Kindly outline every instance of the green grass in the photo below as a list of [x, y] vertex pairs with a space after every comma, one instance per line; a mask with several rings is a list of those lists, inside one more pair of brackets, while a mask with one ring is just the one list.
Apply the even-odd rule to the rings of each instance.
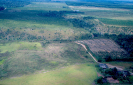
[[[64, 6], [68, 6], [64, 3], [33, 3], [29, 5], [24, 7], [7, 9], [2, 12], [4, 13], [0, 13], [0, 27], [5, 29], [6, 28], [26, 28], [24, 27], [29, 28], [47, 28], [47, 25], [54, 25], [54, 27], [63, 26], [68, 26], [68, 23], [63, 19], [61, 19], [57, 17], [51, 17], [39, 16], [40, 13], [44, 13], [50, 11], [50, 10], [53, 11], [67, 11], [68, 9], [61, 8]], [[40, 8], [44, 10], [39, 10]], [[62, 10], [58, 10], [58, 8], [60, 9]]]
[[98, 19], [105, 24], [109, 25], [113, 25], [126, 26], [133, 26], [133, 21], [131, 20], [119, 20], [113, 19], [101, 18], [102, 19]]
[[128, 9], [122, 9], [118, 8], [120, 9], [112, 8], [101, 7], [103, 8], [100, 7], [90, 6], [91, 7], [87, 6], [71, 6], [70, 8], [74, 10], [80, 10], [78, 11], [83, 12], [85, 13], [80, 15], [85, 16], [92, 16], [98, 18], [107, 18], [111, 19], [126, 20], [133, 20], [133, 19], [132, 16], [133, 18], [132, 12], [133, 14], [132, 10]]
[[[61, 25], [68, 26], [67, 22], [63, 19], [61, 19], [57, 17], [51, 17], [39, 16], [40, 13], [44, 13], [50, 11], [65, 11], [69, 10], [70, 12], [70, 9], [65, 9], [61, 7], [66, 6], [68, 6], [64, 3], [39, 3], [35, 2], [37, 3], [32, 3], [29, 5], [24, 7], [8, 9], [4, 10], [3, 13], [0, 13], [0, 27], [6, 28], [6, 27], [10, 28], [14, 27], [18, 28], [22, 27], [21, 28], [29, 27], [27, 28], [45, 28], [47, 24], [50, 25], [54, 25], [59, 26]], [[41, 8], [42, 10], [39, 9]]]
[[[65, 3], [59, 3], [53, 2], [49, 3], [45, 2], [34, 2], [24, 7], [20, 7], [19, 9], [24, 10], [45, 10], [50, 11], [48, 10], [53, 11], [63, 11], [61, 10], [65, 11], [63, 10], [69, 11], [70, 10]], [[65, 7], [67, 8], [62, 8]]]
[[4, 63], [5, 59], [4, 59], [0, 61], [0, 65], [2, 65]]
[[42, 47], [40, 43], [36, 42], [12, 42], [14, 43], [9, 43], [2, 45], [0, 45], [0, 48], [1, 52], [0, 53], [4, 53], [8, 51], [9, 52], [17, 51], [18, 50], [42, 50]]
[[0, 84], [4, 85], [2, 84], [11, 85], [19, 85], [17, 84], [22, 85], [92, 85], [94, 81], [94, 79], [98, 78], [97, 77], [97, 75], [95, 67], [92, 65], [90, 63], [89, 67], [88, 64], [81, 64], [83, 65], [79, 65], [69, 66], [62, 69], [57, 69], [59, 70], [52, 71], [45, 73], [34, 74], [30, 75], [26, 75], [21, 77], [9, 79], [2, 80], [1, 79]]
[[[21, 75], [34, 73], [34, 72], [42, 70], [49, 71], [54, 69], [58, 69], [58, 68], [70, 65], [85, 63], [94, 63], [92, 59], [91, 59], [89, 55], [88, 54], [88, 58], [86, 59], [81, 56], [83, 56], [87, 55], [85, 50], [84, 50], [82, 46], [70, 42], [66, 43], [53, 42], [52, 41], [44, 46], [43, 46], [38, 42], [18, 42], [8, 43], [4, 45], [1, 45], [1, 54], [5, 52], [6, 53], [6, 51], [10, 52], [10, 55], [8, 56], [3, 56], [5, 55], [4, 53], [1, 60], [4, 58], [6, 60], [0, 62], [4, 66], [0, 66], [0, 70], [2, 70], [2, 72], [1, 71], [0, 76], [1, 78], [1, 74], [4, 75], [6, 75], [3, 77], [9, 77]], [[1, 69], [5, 69], [3, 70]]]

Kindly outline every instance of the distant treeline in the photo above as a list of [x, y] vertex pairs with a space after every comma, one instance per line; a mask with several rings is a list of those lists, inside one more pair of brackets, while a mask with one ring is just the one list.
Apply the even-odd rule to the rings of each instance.
[[89, 27], [90, 28], [94, 27], [94, 23], [92, 22], [91, 21], [91, 20], [96, 18], [92, 17], [88, 17], [90, 16], [86, 17], [85, 17], [82, 19], [74, 18], [76, 19], [66, 19], [63, 17], [67, 15], [65, 14], [83, 14], [83, 12], [71, 11], [49, 11], [47, 12], [43, 12], [38, 14], [39, 16], [48, 17], [55, 17], [59, 19], [64, 19], [73, 24], [74, 27], [87, 29], [87, 31]]
[[119, 2], [115, 3], [116, 2], [88, 2], [90, 3], [84, 2], [66, 2], [67, 5], [76, 6], [91, 6], [100, 7], [113, 8], [118, 8], [129, 9], [133, 9], [133, 5], [129, 5], [123, 4]]
[[62, 16], [62, 19], [64, 15], [65, 17], [65, 14], [83, 14], [83, 12], [71, 11], [47, 11], [49, 12], [44, 11], [44, 12], [38, 14], [38, 15], [46, 17], [56, 17], [61, 18]]
[[7, 7], [8, 8], [9, 8], [22, 7], [29, 4], [31, 3], [28, 1], [14, 1], [10, 0], [12, 1], [8, 0], [6, 1], [2, 0], [4, 1], [0, 1], [0, 5], [3, 6]]

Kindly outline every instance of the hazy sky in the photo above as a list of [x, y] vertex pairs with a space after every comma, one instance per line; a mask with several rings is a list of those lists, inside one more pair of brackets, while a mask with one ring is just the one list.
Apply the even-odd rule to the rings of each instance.
[[[53, 1], [94, 1], [92, 0], [50, 0]], [[133, 1], [133, 0], [93, 0], [96, 1]]]
[[[6, 1], [47, 1], [45, 0], [3, 0]], [[94, 1], [92, 0], [50, 0], [53, 1]], [[96, 1], [133, 1], [133, 0], [93, 0]]]

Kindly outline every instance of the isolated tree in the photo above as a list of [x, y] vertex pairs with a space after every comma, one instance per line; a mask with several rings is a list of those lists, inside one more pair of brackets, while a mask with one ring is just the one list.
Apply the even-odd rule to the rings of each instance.
[[0, 6], [0, 11], [6, 9], [4, 7]]

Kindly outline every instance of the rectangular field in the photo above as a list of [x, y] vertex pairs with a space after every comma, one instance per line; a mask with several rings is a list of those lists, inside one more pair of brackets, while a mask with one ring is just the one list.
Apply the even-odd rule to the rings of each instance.
[[93, 52], [97, 52], [101, 51], [110, 52], [114, 51], [121, 52], [125, 52], [125, 50], [120, 48], [120, 46], [118, 45], [113, 41], [109, 39], [95, 39], [91, 40], [84, 40], [79, 42], [82, 42], [88, 45], [91, 51]]
[[99, 58], [99, 57], [102, 58], [106, 58], [107, 56], [111, 56], [113, 58], [120, 57], [124, 57], [128, 54], [127, 53], [124, 49], [120, 48], [121, 47], [112, 40], [108, 39], [91, 39], [93, 40], [89, 40], [77, 41], [79, 42], [87, 45], [92, 52]]

